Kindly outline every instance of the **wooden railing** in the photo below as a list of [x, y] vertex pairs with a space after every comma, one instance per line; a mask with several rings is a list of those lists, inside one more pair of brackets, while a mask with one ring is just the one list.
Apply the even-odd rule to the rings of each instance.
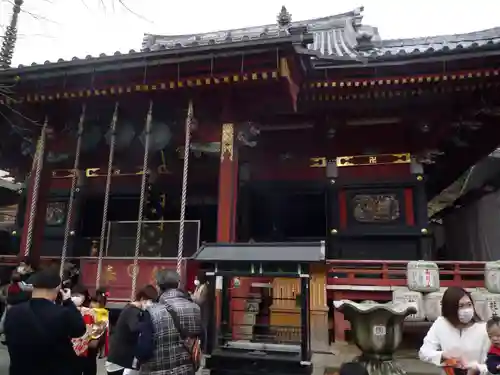
[[[375, 300], [381, 302], [392, 300], [392, 292], [394, 287], [405, 287], [407, 283], [406, 279], [408, 261], [366, 260], [328, 260], [328, 286], [328, 299], [333, 300], [348, 299], [360, 302], [364, 300]], [[458, 286], [465, 288], [473, 288], [484, 287], [484, 272], [485, 262], [461, 261], [438, 261], [440, 272], [440, 287]], [[339, 311], [335, 310], [333, 316], [334, 331], [336, 341], [345, 341], [345, 331], [349, 329], [350, 324]]]
[[[368, 260], [328, 260], [328, 285], [377, 286], [383, 287], [400, 286], [406, 286], [406, 269], [408, 261]], [[484, 270], [485, 262], [465, 261], [438, 261], [437, 263], [440, 269], [440, 284], [442, 287], [459, 286], [466, 288], [471, 288], [484, 287]]]

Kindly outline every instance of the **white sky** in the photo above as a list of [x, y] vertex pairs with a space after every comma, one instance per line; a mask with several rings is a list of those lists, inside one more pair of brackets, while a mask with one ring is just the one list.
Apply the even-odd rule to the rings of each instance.
[[[383, 38], [395, 38], [458, 33], [474, 31], [500, 26], [500, 0], [421, 0], [417, 1], [403, 0], [344, 0], [340, 1], [324, 0], [255, 0], [239, 1], [217, 0], [206, 1], [198, 0], [185, 1], [153, 0], [122, 0], [128, 6], [149, 21], [143, 20], [124, 9], [117, 0], [25, 0], [23, 10], [46, 18], [38, 19], [26, 13], [21, 13], [19, 23], [19, 38], [14, 59], [14, 65], [48, 60], [55, 61], [60, 58], [69, 59], [74, 56], [81, 57], [103, 53], [110, 54], [117, 50], [125, 53], [130, 49], [140, 50], [143, 32], [163, 34], [193, 33], [274, 23], [281, 6], [285, 5], [295, 20], [326, 16], [351, 10], [361, 5], [365, 6], [364, 23], [378, 27]], [[10, 18], [12, 0], [0, 0], [0, 25], [6, 25]], [[106, 3], [105, 9], [100, 2]]]

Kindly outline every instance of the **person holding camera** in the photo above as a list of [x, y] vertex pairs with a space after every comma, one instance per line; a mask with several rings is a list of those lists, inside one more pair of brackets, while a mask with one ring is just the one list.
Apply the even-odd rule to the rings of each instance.
[[[9, 375], [25, 375], [29, 374], [46, 375], [81, 375], [81, 370], [78, 357], [73, 348], [72, 339], [80, 337], [86, 333], [86, 325], [82, 315], [71, 299], [71, 291], [67, 289], [61, 289], [61, 279], [58, 271], [52, 268], [48, 268], [37, 272], [30, 280], [33, 286], [32, 296], [30, 300], [11, 307], [7, 314], [4, 327], [6, 342], [10, 358]], [[56, 305], [55, 301], [60, 293], [62, 302]]]

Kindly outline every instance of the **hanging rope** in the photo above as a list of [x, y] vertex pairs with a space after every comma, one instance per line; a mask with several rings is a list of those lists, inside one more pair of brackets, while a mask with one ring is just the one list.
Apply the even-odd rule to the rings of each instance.
[[106, 180], [104, 200], [103, 209], [103, 213], [100, 237], [100, 241], [98, 257], [98, 262], [96, 280], [96, 289], [99, 288], [102, 270], [102, 261], [104, 250], [107, 222], [110, 190], [111, 184], [113, 164], [115, 143], [116, 141], [116, 127], [118, 119], [118, 114], [119, 104], [120, 103], [116, 102], [112, 119], [110, 126], [111, 135], [108, 162], [108, 167]]
[[149, 157], [149, 150], [152, 120], [153, 101], [151, 100], [149, 104], [149, 108], [146, 119], [145, 129], [145, 133], [143, 166], [141, 184], [140, 200], [139, 205], [137, 225], [135, 249], [132, 278], [132, 283], [131, 300], [134, 299], [136, 292], [138, 272], [138, 264], [140, 249], [142, 229], [144, 210], [146, 195], [146, 186], [149, 173], [148, 165]]
[[31, 192], [31, 202], [28, 220], [28, 228], [24, 252], [24, 256], [28, 256], [30, 254], [33, 238], [34, 224], [37, 208], [41, 176], [45, 154], [46, 135], [48, 120], [46, 116], [37, 145], [33, 162], [32, 174], [34, 171], [33, 180], [33, 188]]
[[186, 119], [185, 128], [184, 162], [183, 167], [182, 193], [181, 198], [180, 218], [179, 235], [178, 244], [177, 267], [177, 273], [181, 276], [181, 272], [183, 256], [184, 238], [185, 217], [185, 213], [187, 200], [187, 194], [188, 172], [190, 149], [190, 143], [191, 129], [194, 117], [193, 112], [193, 105], [192, 100], [189, 103], [188, 111]]
[[82, 142], [83, 134], [83, 128], [85, 119], [86, 109], [86, 104], [83, 104], [78, 126], [77, 140], [76, 147], [74, 164], [72, 174], [71, 187], [69, 199], [68, 203], [66, 224], [65, 228], [63, 244], [61, 258], [60, 273], [61, 279], [63, 276], [64, 270], [70, 233], [72, 229], [73, 225], [72, 218], [73, 220], [73, 209], [78, 178], [78, 173], [80, 161], [81, 146]]

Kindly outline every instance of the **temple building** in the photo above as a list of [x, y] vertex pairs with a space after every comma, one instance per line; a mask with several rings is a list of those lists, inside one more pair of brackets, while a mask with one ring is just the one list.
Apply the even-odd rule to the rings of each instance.
[[[392, 267], [403, 267], [408, 260], [440, 258], [427, 204], [469, 171], [471, 167], [493, 152], [500, 143], [499, 110], [500, 28], [455, 35], [387, 40], [373, 26], [363, 24], [363, 8], [323, 18], [295, 22], [284, 6], [273, 24], [191, 35], [145, 35], [141, 50], [40, 63], [0, 69], [0, 81], [11, 91], [0, 94], [1, 150], [0, 166], [20, 179], [32, 172], [20, 197], [16, 231], [19, 251], [37, 257], [69, 257], [80, 263], [87, 285], [107, 284], [115, 301], [126, 301], [137, 284], [148, 282], [156, 268], [179, 266], [182, 259], [191, 257], [203, 243], [211, 243], [214, 253], [238, 259], [251, 251], [269, 262], [288, 248], [291, 254], [313, 248], [325, 255], [315, 270], [311, 305], [316, 342], [322, 342], [328, 315], [327, 300], [343, 298], [381, 300], [390, 298], [393, 285], [405, 285], [403, 277], [390, 274]], [[292, 293], [295, 286], [262, 279], [262, 283]], [[459, 285], [468, 274], [445, 281], [443, 285]], [[380, 281], [362, 276], [363, 269], [374, 275], [380, 269]], [[496, 191], [498, 185], [482, 185], [474, 190]], [[440, 215], [432, 204], [433, 221], [447, 220]], [[192, 280], [193, 272], [184, 264], [185, 275]], [[481, 286], [482, 281], [476, 278], [467, 284]], [[448, 204], [457, 206], [458, 193]], [[252, 288], [242, 280], [241, 290]], [[450, 251], [445, 259], [454, 261]]]

